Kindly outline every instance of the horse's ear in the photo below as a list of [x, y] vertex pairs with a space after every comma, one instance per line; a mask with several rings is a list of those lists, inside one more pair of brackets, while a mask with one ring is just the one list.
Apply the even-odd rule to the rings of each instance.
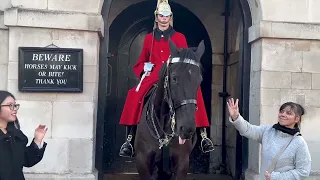
[[197, 49], [196, 54], [197, 58], [200, 60], [205, 51], [205, 47], [203, 39], [199, 44]]
[[169, 44], [171, 57], [175, 57], [179, 56], [178, 50], [174, 42], [170, 39], [169, 40]]

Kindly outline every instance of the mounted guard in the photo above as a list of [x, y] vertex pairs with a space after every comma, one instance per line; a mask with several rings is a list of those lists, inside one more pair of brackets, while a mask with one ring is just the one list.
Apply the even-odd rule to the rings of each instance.
[[[121, 146], [119, 155], [123, 157], [132, 157], [134, 154], [134, 149], [131, 142], [134, 139], [137, 125], [140, 121], [145, 98], [146, 95], [149, 91], [159, 80], [159, 73], [162, 65], [168, 61], [170, 54], [169, 39], [175, 44], [177, 48], [188, 48], [185, 36], [173, 29], [173, 15], [168, 0], [158, 0], [156, 9], [154, 13], [155, 17], [154, 30], [145, 37], [141, 53], [136, 64], [134, 65], [133, 69], [135, 74], [140, 80], [138, 85], [129, 90], [120, 120], [120, 124], [127, 127], [127, 138], [125, 143]], [[200, 86], [197, 91], [197, 99], [196, 97], [197, 110], [195, 116], [196, 127], [200, 129], [202, 139], [201, 144], [201, 148], [202, 152], [206, 153], [214, 150], [212, 141], [207, 137], [206, 128], [210, 126], [209, 123], [205, 108]]]

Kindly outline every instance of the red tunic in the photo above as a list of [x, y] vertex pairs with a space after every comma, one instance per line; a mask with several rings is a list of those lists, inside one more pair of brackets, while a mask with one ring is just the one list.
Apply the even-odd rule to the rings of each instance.
[[[154, 64], [154, 66], [150, 76], [146, 76], [142, 82], [140, 88], [138, 92], [135, 91], [136, 86], [129, 90], [124, 107], [120, 120], [120, 125], [137, 125], [141, 117], [142, 110], [143, 106], [143, 101], [144, 97], [153, 84], [157, 83], [158, 79], [158, 74], [162, 66], [168, 59], [170, 54], [169, 43], [162, 38], [158, 41], [154, 39], [152, 33], [149, 33], [145, 38], [143, 48], [138, 60], [134, 67], [134, 72], [136, 76], [140, 78], [141, 73], [143, 72], [144, 62], [150, 62]], [[203, 99], [200, 87], [197, 95], [197, 103], [198, 109], [196, 112], [195, 118], [197, 127], [208, 127], [209, 125], [208, 118], [206, 113]], [[187, 44], [185, 36], [179, 32], [175, 32], [171, 37], [171, 40], [175, 43], [178, 48], [187, 48]], [[153, 40], [153, 46], [151, 58], [149, 58], [149, 54], [151, 49], [152, 38]]]

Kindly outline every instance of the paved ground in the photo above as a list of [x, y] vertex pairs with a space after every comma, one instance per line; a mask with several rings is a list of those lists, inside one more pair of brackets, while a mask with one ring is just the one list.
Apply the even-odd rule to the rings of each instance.
[[[223, 175], [188, 175], [188, 180], [231, 180], [233, 179], [229, 176]], [[106, 176], [105, 174], [104, 180], [140, 180], [138, 175], [136, 174], [107, 174]]]

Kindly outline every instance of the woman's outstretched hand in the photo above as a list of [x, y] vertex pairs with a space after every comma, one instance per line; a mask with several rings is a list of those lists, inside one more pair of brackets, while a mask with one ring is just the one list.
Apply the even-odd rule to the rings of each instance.
[[265, 175], [266, 179], [266, 180], [270, 180], [271, 178], [271, 177], [270, 173], [266, 171], [264, 175]]
[[48, 129], [46, 126], [47, 125], [39, 125], [35, 130], [34, 139], [35, 143], [39, 145], [42, 141]]
[[228, 100], [227, 104], [229, 112], [230, 115], [233, 120], [236, 120], [238, 118], [239, 114], [238, 100], [237, 98], [235, 103], [233, 98], [232, 98]]

